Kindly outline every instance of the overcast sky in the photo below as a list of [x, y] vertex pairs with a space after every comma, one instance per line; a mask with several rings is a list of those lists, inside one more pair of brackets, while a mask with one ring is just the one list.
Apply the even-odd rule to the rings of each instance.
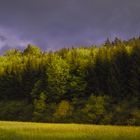
[[108, 37], [112, 39], [117, 36], [123, 39], [127, 39], [136, 36], [140, 36], [140, 0], [0, 0], [0, 50], [1, 52], [7, 49], [15, 47], [20, 48], [24, 48], [29, 43], [39, 46], [44, 50], [56, 49], [68, 46], [75, 46], [97, 44], [103, 43], [104, 40]]

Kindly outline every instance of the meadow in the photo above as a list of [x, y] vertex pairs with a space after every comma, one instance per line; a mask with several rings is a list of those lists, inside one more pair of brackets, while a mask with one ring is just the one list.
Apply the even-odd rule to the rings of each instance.
[[126, 126], [111, 126], [97, 125], [93, 125], [73, 124], [56, 124], [38, 123], [18, 122], [12, 122], [0, 121], [0, 140], [139, 140], [140, 138], [140, 127]]

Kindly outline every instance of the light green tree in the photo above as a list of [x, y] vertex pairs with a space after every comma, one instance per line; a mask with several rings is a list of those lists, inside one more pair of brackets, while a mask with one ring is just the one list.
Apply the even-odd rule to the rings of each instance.
[[46, 95], [42, 92], [39, 97], [39, 98], [34, 100], [34, 105], [33, 120], [36, 121], [43, 121], [45, 117], [44, 117], [46, 109]]
[[57, 120], [64, 119], [62, 120], [63, 122], [65, 118], [66, 119], [72, 115], [72, 107], [68, 101], [63, 100], [63, 101], [60, 102], [57, 109], [56, 110], [55, 114], [54, 112], [54, 116]]

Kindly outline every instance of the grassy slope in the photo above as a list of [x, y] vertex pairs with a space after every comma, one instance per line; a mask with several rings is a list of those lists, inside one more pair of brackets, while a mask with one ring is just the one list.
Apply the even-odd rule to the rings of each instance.
[[113, 126], [107, 126], [89, 125], [69, 124], [50, 124], [36, 123], [32, 123], [12, 122], [0, 122], [0, 140], [139, 140], [140, 138], [140, 127], [133, 127]]

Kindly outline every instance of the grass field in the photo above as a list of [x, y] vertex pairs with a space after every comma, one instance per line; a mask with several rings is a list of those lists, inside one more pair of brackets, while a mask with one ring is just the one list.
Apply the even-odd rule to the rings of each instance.
[[53, 124], [33, 123], [14, 122], [10, 122], [0, 121], [0, 140], [140, 140], [140, 127], [111, 126], [87, 125], [75, 124]]

